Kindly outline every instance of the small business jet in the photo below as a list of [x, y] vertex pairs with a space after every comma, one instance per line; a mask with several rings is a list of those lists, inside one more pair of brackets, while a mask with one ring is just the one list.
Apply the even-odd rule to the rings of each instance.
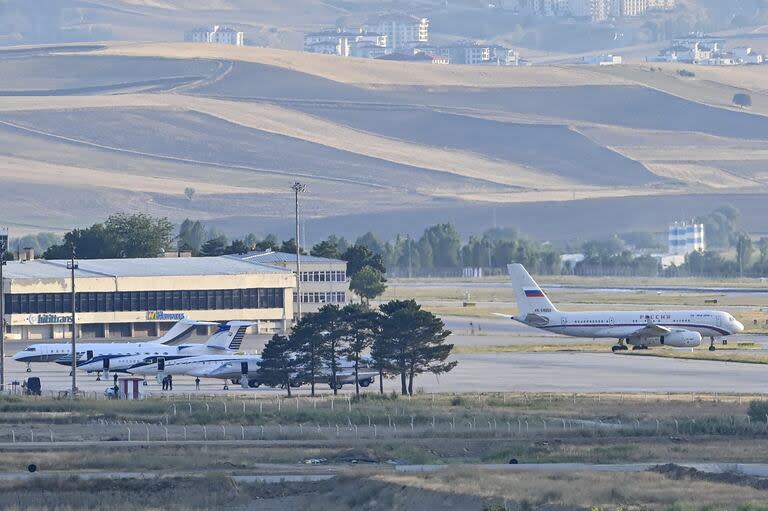
[[[182, 320], [175, 325], [163, 336], [156, 341], [133, 343], [86, 343], [77, 345], [77, 368], [90, 373], [95, 372], [107, 376], [109, 371], [124, 372], [133, 366], [151, 361], [155, 363], [160, 358], [165, 360], [183, 358], [206, 354], [232, 354], [240, 348], [246, 330], [255, 323], [240, 321], [231, 321], [223, 324], [186, 320]], [[14, 359], [27, 362], [33, 357], [48, 357], [46, 361], [52, 361], [67, 366], [71, 365], [70, 345], [64, 345], [67, 353], [61, 354], [62, 343], [33, 345], [15, 355]], [[201, 325], [218, 325], [218, 330], [203, 344], [186, 344], [174, 345], [188, 336], [194, 328]]]
[[[200, 325], [212, 325], [217, 323], [195, 321], [185, 319], [176, 323], [169, 331], [159, 338], [152, 341], [133, 343], [84, 343], [78, 342], [76, 346], [76, 353], [79, 360], [84, 357], [92, 359], [98, 354], [127, 352], [133, 353], [139, 351], [144, 353], [168, 351], [172, 347], [189, 337], [194, 329]], [[40, 343], [31, 345], [14, 355], [13, 359], [27, 364], [27, 372], [31, 372], [31, 363], [50, 362], [56, 362], [67, 356], [71, 365], [71, 343], [65, 341], [57, 343]]]
[[729, 313], [713, 310], [637, 311], [560, 312], [551, 302], [522, 265], [516, 263], [508, 265], [508, 271], [513, 285], [519, 312], [518, 316], [500, 315], [520, 322], [532, 327], [568, 336], [599, 338], [617, 338], [619, 343], [612, 347], [612, 351], [627, 350], [630, 344], [635, 349], [646, 349], [650, 346], [695, 347], [700, 345], [703, 335], [710, 338], [710, 351], [715, 351], [715, 338], [723, 338], [744, 331], [744, 326]]

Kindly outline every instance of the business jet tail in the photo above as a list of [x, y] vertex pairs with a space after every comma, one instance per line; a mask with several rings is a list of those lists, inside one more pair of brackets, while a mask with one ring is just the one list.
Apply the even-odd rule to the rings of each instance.
[[210, 348], [239, 351], [246, 329], [256, 324], [252, 322], [242, 321], [231, 321], [220, 325], [218, 331], [211, 336], [206, 342], [206, 346]]
[[522, 264], [515, 263], [508, 265], [508, 270], [514, 290], [520, 318], [525, 317], [529, 314], [537, 314], [558, 311], [538, 285], [529, 274]]

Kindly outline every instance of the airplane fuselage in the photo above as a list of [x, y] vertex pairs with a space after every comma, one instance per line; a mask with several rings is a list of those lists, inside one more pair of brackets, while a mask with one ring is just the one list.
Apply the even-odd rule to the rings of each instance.
[[720, 337], [735, 334], [738, 330], [733, 317], [722, 311], [692, 310], [690, 311], [607, 311], [585, 312], [559, 312], [536, 314], [548, 318], [548, 325], [533, 325], [562, 335], [599, 338], [620, 338], [631, 337], [638, 329], [650, 323], [672, 329], [683, 329], [697, 332], [704, 336]]

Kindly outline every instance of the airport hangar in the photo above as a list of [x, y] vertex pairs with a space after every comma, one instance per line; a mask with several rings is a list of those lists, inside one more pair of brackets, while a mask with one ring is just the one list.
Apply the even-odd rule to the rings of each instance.
[[[285, 333], [293, 317], [293, 296], [296, 282], [295, 273], [289, 269], [230, 256], [138, 259], [79, 259], [75, 275], [77, 329], [80, 338], [150, 337], [161, 335], [180, 319], [187, 318], [204, 321], [247, 320], [258, 323], [253, 333]], [[6, 340], [69, 339], [71, 328], [71, 273], [66, 260], [7, 261], [4, 271], [3, 285]], [[197, 333], [202, 336], [208, 333], [209, 327], [202, 327]]]

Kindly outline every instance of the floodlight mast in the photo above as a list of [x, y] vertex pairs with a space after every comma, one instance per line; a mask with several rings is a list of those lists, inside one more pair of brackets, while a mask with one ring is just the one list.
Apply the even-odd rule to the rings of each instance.
[[301, 268], [300, 253], [301, 251], [299, 221], [299, 193], [306, 192], [306, 185], [297, 181], [291, 184], [291, 188], [295, 194], [295, 228], [296, 260], [297, 298], [296, 302], [297, 306], [296, 315], [296, 322], [300, 321], [302, 313], [301, 310], [302, 297], [301, 292]]

